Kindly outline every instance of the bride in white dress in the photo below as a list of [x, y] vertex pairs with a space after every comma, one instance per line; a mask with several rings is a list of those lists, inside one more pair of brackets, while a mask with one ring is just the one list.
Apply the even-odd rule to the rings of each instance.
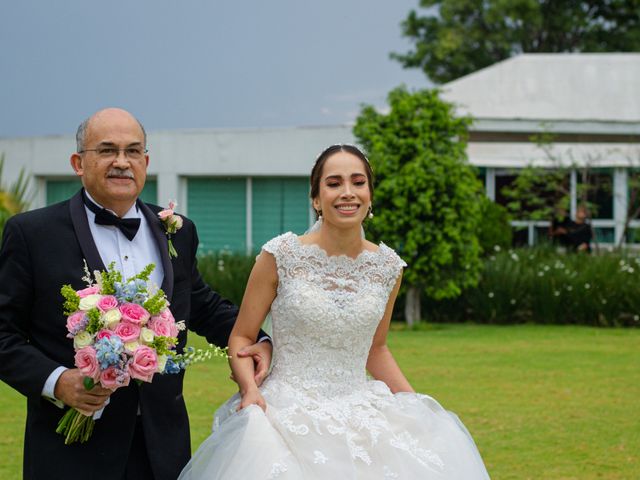
[[[319, 155], [311, 175], [311, 198], [320, 218], [317, 230], [303, 236], [287, 233], [269, 241], [262, 249], [249, 279], [239, 315], [229, 341], [232, 370], [241, 390], [215, 413], [213, 433], [203, 442], [179, 478], [194, 480], [232, 479], [331, 480], [360, 479], [452, 479], [469, 480], [490, 478], [471, 436], [455, 415], [443, 409], [432, 397], [415, 393], [398, 366], [385, 342], [404, 263], [391, 248], [366, 241], [361, 234], [361, 223], [370, 212], [373, 192], [370, 166], [362, 151], [351, 145], [333, 145]], [[272, 372], [260, 387], [255, 384], [252, 358], [237, 358], [236, 352], [253, 343], [267, 312], [272, 313], [274, 356]]]

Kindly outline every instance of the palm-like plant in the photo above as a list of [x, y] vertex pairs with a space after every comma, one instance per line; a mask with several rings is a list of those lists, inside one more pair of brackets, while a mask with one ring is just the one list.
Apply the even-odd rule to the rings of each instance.
[[10, 186], [6, 187], [3, 181], [2, 176], [4, 164], [4, 153], [0, 157], [0, 234], [1, 236], [6, 222], [11, 216], [26, 210], [29, 206], [32, 196], [29, 192], [29, 187], [30, 179], [24, 169], [21, 169], [18, 177]]

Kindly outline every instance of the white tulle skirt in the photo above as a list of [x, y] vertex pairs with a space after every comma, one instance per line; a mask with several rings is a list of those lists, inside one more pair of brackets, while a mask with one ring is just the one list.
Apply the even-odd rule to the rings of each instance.
[[489, 478], [472, 437], [456, 415], [443, 409], [437, 401], [427, 395], [407, 393], [392, 394], [384, 383], [371, 380], [365, 386], [347, 394], [324, 398], [280, 382], [267, 382], [262, 392], [267, 402], [266, 412], [254, 405], [237, 412], [239, 398], [237, 394], [216, 411], [213, 433], [204, 441], [182, 473], [179, 479], [192, 480], [237, 479], [259, 480], [276, 479], [282, 480], [415, 479], [450, 479], [469, 480]]

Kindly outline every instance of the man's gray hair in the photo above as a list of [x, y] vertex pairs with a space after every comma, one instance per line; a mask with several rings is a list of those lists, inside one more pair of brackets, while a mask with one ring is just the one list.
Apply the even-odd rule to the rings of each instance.
[[[87, 129], [90, 122], [94, 115], [84, 120], [79, 126], [76, 133], [76, 150], [78, 154], [83, 151], [85, 147], [85, 138]], [[140, 127], [143, 133], [144, 146], [146, 149], [147, 139], [146, 131], [142, 123], [138, 119], [134, 117], [136, 121]]]

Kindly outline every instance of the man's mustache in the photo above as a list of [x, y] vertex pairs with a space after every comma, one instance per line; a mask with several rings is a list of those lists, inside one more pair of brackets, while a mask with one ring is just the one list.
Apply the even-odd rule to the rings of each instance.
[[112, 168], [108, 171], [107, 176], [108, 178], [117, 177], [124, 177], [132, 179], [134, 179], [134, 175], [132, 171], [127, 169]]

